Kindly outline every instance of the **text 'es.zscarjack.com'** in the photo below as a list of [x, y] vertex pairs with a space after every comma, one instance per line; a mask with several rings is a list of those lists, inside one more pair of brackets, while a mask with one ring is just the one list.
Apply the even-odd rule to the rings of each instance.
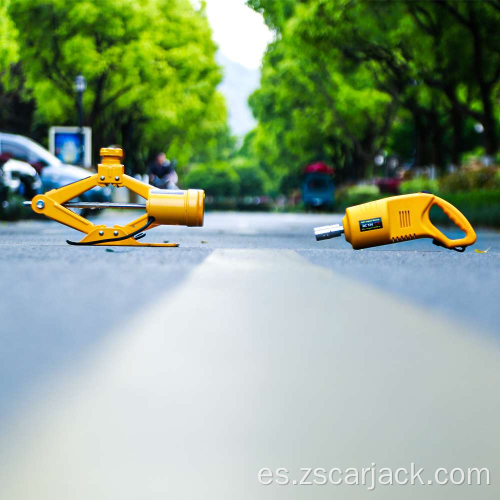
[[455, 485], [490, 485], [490, 473], [488, 468], [454, 468], [449, 470], [445, 468], [437, 468], [430, 477], [426, 477], [424, 468], [417, 468], [413, 462], [409, 468], [400, 468], [396, 469], [386, 468], [377, 468], [374, 462], [371, 467], [363, 468], [347, 468], [343, 470], [338, 468], [300, 468], [296, 474], [283, 467], [274, 470], [270, 468], [263, 468], [259, 470], [257, 476], [260, 483], [265, 486], [276, 484], [282, 486], [288, 485], [301, 486], [320, 486], [328, 484], [337, 485], [343, 484], [356, 486], [363, 485], [370, 491], [375, 489], [377, 485], [386, 486], [395, 485], [416, 485], [441, 486], [450, 484]]

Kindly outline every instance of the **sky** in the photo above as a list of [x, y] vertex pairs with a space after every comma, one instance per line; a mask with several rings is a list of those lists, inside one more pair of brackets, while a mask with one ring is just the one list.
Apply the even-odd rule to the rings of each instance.
[[[205, 0], [207, 16], [213, 31], [213, 38], [222, 53], [229, 59], [251, 69], [259, 68], [267, 45], [274, 37], [265, 24], [261, 15], [246, 6], [245, 0]], [[192, 0], [195, 5], [197, 0]]]

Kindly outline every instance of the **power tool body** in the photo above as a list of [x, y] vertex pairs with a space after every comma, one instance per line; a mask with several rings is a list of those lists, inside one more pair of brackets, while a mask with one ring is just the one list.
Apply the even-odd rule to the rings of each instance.
[[[345, 239], [351, 244], [354, 249], [360, 249], [384, 245], [422, 238], [432, 238], [435, 245], [462, 252], [468, 246], [474, 244], [476, 240], [476, 234], [470, 223], [462, 213], [452, 205], [443, 199], [429, 193], [418, 193], [391, 197], [347, 208], [341, 225], [337, 224], [315, 228], [315, 236], [318, 241], [333, 238], [345, 233]], [[429, 212], [433, 205], [439, 206], [455, 225], [459, 227], [465, 234], [461, 239], [450, 239], [431, 223]]]

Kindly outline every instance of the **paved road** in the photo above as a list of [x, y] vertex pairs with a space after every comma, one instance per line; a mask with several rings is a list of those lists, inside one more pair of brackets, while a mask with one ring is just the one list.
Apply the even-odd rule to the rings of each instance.
[[[474, 498], [496, 498], [500, 492], [498, 453], [500, 442], [500, 323], [498, 319], [500, 283], [500, 233], [479, 231], [477, 249], [491, 248], [487, 254], [450, 252], [436, 247], [426, 240], [355, 252], [341, 239], [316, 244], [311, 232], [315, 225], [338, 222], [340, 217], [320, 215], [207, 214], [205, 228], [157, 228], [146, 237], [155, 241], [179, 241], [178, 249], [72, 248], [63, 242], [76, 233], [55, 223], [36, 221], [0, 225], [0, 274], [4, 291], [0, 306], [0, 499], [112, 498], [331, 498], [340, 486], [261, 486], [256, 475], [261, 467], [287, 467], [298, 480], [300, 467], [400, 467], [415, 462], [429, 473], [439, 467], [490, 467], [492, 485], [475, 488]], [[427, 486], [397, 487], [342, 487], [341, 498], [470, 498], [470, 488]], [[103, 214], [106, 224], [129, 219], [129, 215]]]

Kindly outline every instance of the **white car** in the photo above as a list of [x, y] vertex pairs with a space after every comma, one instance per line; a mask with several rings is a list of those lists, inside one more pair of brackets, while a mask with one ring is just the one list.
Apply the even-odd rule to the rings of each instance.
[[[0, 132], [0, 155], [7, 155], [16, 160], [29, 163], [40, 175], [42, 186], [42, 192], [61, 187], [63, 186], [90, 176], [93, 173], [81, 167], [65, 164], [54, 155], [34, 141], [24, 136], [13, 134]], [[108, 187], [96, 187], [91, 190], [81, 195], [79, 199], [86, 202], [105, 202], [111, 200], [111, 189]]]
[[40, 178], [36, 170], [28, 163], [18, 160], [10, 159], [3, 165], [2, 170], [3, 174], [2, 181], [12, 192], [22, 194], [23, 186], [23, 178], [29, 178], [32, 180], [31, 185], [33, 191], [39, 192], [42, 186]]

